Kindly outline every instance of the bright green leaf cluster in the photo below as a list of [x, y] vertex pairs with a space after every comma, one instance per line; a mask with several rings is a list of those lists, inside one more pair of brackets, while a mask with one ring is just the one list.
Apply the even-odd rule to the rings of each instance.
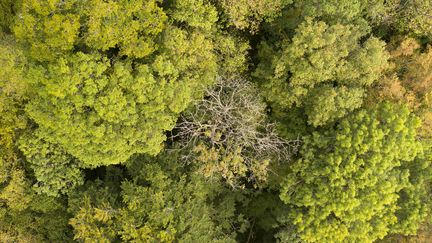
[[310, 242], [371, 242], [384, 236], [396, 229], [402, 230], [403, 225], [410, 225], [413, 219], [417, 224], [416, 216], [423, 217], [422, 213], [404, 217], [398, 219], [399, 209], [409, 205], [401, 205], [398, 200], [405, 190], [409, 192], [422, 185], [421, 180], [413, 179], [419, 177], [415, 168], [425, 166], [421, 160], [415, 160], [417, 155], [422, 154], [422, 146], [416, 139], [416, 130], [420, 124], [419, 119], [410, 115], [408, 109], [385, 103], [371, 110], [362, 110], [340, 121], [339, 125], [332, 129], [306, 137], [301, 153], [302, 158], [295, 162], [282, 185], [280, 197], [291, 208], [290, 219], [297, 229], [302, 240]]
[[295, 30], [295, 34], [291, 40], [281, 39], [274, 44], [263, 42], [259, 55], [262, 59], [254, 74], [260, 83], [265, 97], [277, 107], [285, 109], [295, 107], [304, 106], [309, 118], [308, 123], [315, 126], [322, 125], [342, 117], [351, 111], [361, 106], [365, 88], [379, 78], [382, 70], [387, 66], [387, 54], [384, 49], [384, 43], [373, 37], [369, 38], [361, 44], [360, 40], [368, 33], [358, 26], [338, 24], [329, 25], [321, 21], [315, 21], [309, 18]]
[[22, 4], [22, 10], [15, 23], [14, 32], [17, 39], [27, 46], [31, 57], [40, 61], [51, 61], [63, 54], [70, 52], [77, 46], [86, 46], [93, 49], [104, 51], [114, 48], [118, 48], [121, 55], [139, 58], [149, 55], [158, 48], [155, 40], [165, 27], [166, 16], [155, 0], [149, 1], [138, 0], [132, 1], [112, 1], [92, 0], [80, 1], [76, 0], [70, 1], [51, 0], [47, 1], [29, 0], [24, 0]]

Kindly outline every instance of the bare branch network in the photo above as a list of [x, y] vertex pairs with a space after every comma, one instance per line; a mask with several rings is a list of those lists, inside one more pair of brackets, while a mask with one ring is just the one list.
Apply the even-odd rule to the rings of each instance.
[[194, 108], [183, 113], [176, 127], [176, 133], [173, 137], [179, 139], [182, 147], [186, 147], [195, 145], [199, 142], [204, 142], [210, 145], [210, 147], [223, 148], [226, 153], [230, 153], [240, 148], [243, 156], [247, 162], [258, 159], [266, 159], [270, 158], [282, 161], [288, 161], [294, 152], [296, 153], [300, 144], [300, 140], [287, 141], [276, 134], [275, 124], [267, 122], [265, 113], [266, 107], [260, 96], [256, 96], [257, 92], [254, 84], [246, 80], [240, 78], [232, 79], [225, 79], [220, 77], [212, 88], [207, 90], [204, 99], [197, 102]]

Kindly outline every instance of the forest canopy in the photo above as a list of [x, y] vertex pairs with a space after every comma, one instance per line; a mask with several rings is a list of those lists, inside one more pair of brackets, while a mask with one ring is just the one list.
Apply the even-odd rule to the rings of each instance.
[[0, 242], [319, 242], [430, 242], [432, 238], [432, 203], [431, 199], [432, 158], [432, 2], [423, 0], [75, 0], [1, 0], [0, 9]]

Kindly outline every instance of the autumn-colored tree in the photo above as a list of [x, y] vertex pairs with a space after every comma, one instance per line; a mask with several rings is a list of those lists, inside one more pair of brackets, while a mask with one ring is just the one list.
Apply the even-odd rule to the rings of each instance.
[[431, 101], [432, 95], [432, 50], [430, 45], [423, 49], [415, 38], [396, 38], [389, 44], [389, 49], [391, 56], [390, 60], [391, 64], [386, 72], [387, 74], [381, 79], [375, 85], [371, 87], [370, 92], [369, 103], [373, 103], [377, 101], [389, 100], [395, 102], [404, 103], [422, 119], [422, 125], [420, 133], [423, 137], [428, 137], [432, 128], [432, 105]]

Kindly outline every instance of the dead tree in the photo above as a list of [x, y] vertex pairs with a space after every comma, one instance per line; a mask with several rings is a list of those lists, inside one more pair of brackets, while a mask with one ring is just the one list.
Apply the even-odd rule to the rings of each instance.
[[[259, 95], [253, 83], [243, 79], [232, 79], [226, 80], [219, 78], [214, 86], [206, 91], [204, 99], [197, 101], [195, 107], [183, 113], [176, 127], [176, 140], [180, 141], [181, 146], [189, 150], [198, 144], [204, 144], [210, 148], [222, 151], [226, 155], [240, 151], [243, 162], [248, 168], [252, 168], [257, 161], [269, 160], [281, 162], [289, 161], [293, 153], [296, 153], [300, 142], [298, 139], [294, 141], [287, 141], [280, 137], [276, 132], [274, 124], [268, 122], [266, 116], [266, 106]], [[194, 153], [190, 153], [183, 157], [185, 161], [193, 161]], [[250, 173], [249, 180], [254, 180], [254, 173]]]

